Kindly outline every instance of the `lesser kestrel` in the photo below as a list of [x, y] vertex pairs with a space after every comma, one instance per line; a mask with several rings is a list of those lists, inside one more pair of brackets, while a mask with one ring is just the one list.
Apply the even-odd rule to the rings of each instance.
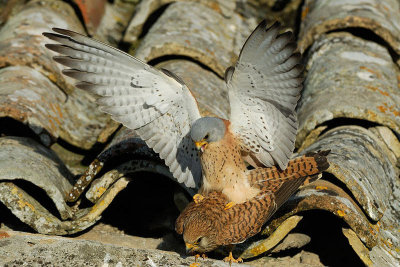
[[[176, 231], [183, 236], [186, 246], [188, 252], [199, 253], [204, 253], [213, 250], [219, 246], [223, 246], [240, 243], [260, 232], [262, 226], [289, 197], [306, 181], [311, 182], [319, 178], [319, 173], [326, 170], [329, 166], [326, 156], [331, 151], [323, 151], [315, 153], [308, 153], [301, 157], [296, 158], [290, 161], [287, 167], [283, 172], [275, 167], [269, 168], [257, 168], [250, 171], [250, 184], [258, 188], [260, 192], [256, 197], [241, 204], [238, 204], [228, 210], [224, 209], [228, 201], [227, 197], [221, 192], [213, 192], [204, 197], [199, 203], [191, 202], [181, 213], [176, 222]], [[235, 261], [231, 254], [226, 260], [231, 261]]]
[[284, 170], [293, 152], [297, 126], [295, 110], [302, 86], [302, 67], [300, 63], [300, 54], [295, 52], [296, 48], [292, 32], [278, 33], [281, 29], [278, 22], [268, 28], [264, 20], [248, 38], [242, 49], [235, 66], [226, 69], [225, 80], [228, 91], [231, 111], [229, 120], [207, 117], [201, 118], [195, 98], [182, 80], [171, 72], [163, 69], [159, 70], [115, 48], [80, 34], [68, 30], [54, 28], [55, 33], [42, 33], [59, 44], [47, 44], [46, 47], [62, 55], [54, 57], [55, 61], [71, 68], [63, 70], [64, 74], [80, 81], [76, 84], [77, 88], [89, 91], [101, 96], [98, 100], [101, 109], [111, 115], [113, 119], [132, 129], [163, 159], [175, 178], [186, 186], [196, 188], [202, 183], [200, 193], [205, 194], [212, 191], [222, 192], [231, 203], [242, 203], [253, 198], [260, 193], [260, 189], [250, 183], [245, 161], [254, 166], [272, 166], [276, 164]]

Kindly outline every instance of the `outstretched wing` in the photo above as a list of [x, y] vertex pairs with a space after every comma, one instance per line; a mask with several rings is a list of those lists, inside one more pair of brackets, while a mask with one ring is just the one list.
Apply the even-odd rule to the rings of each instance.
[[67, 30], [54, 28], [55, 33], [44, 33], [42, 34], [60, 44], [46, 44], [46, 47], [63, 55], [54, 57], [55, 61], [71, 68], [63, 70], [64, 74], [80, 81], [75, 86], [102, 96], [97, 100], [103, 111], [111, 114], [112, 118], [129, 128], [135, 129], [139, 136], [163, 159], [175, 178], [189, 187], [196, 187], [201, 179], [201, 167], [197, 152], [189, 134], [191, 124], [196, 120], [201, 117], [197, 105], [196, 101], [184, 83], [171, 72], [164, 70], [160, 71], [133, 57], [119, 50], [80, 34]]
[[299, 53], [295, 53], [296, 45], [293, 41], [293, 35], [290, 31], [279, 35], [280, 26], [277, 22], [269, 28], [266, 27], [266, 22], [262, 21], [247, 40], [241, 51], [239, 58], [235, 66], [227, 69], [225, 79], [229, 92], [231, 111], [231, 129], [242, 143], [242, 149], [249, 156], [248, 161], [259, 162], [268, 167], [277, 163], [281, 169], [285, 169], [294, 149], [294, 144], [298, 125], [295, 110], [302, 87], [302, 74], [303, 68], [300, 64], [301, 57]]

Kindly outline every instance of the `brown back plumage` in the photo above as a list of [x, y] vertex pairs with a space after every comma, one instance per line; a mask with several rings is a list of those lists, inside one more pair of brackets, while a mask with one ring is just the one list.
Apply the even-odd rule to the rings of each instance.
[[314, 180], [318, 178], [318, 174], [328, 168], [329, 164], [326, 157], [330, 151], [322, 151], [315, 153], [308, 153], [301, 157], [296, 158], [290, 161], [287, 168], [283, 172], [275, 167], [269, 168], [259, 168], [249, 171], [249, 177], [250, 183], [260, 188], [261, 192], [254, 198], [249, 201], [239, 204], [234, 205], [232, 208], [225, 210], [225, 206], [228, 201], [225, 195], [220, 192], [213, 192], [207, 195], [203, 200], [198, 203], [191, 202], [185, 209], [178, 218], [176, 222], [176, 231], [180, 234], [198, 236], [206, 236], [211, 240], [212, 246], [204, 250], [209, 251], [219, 246], [240, 243], [259, 232], [262, 226], [289, 197], [308, 179]]

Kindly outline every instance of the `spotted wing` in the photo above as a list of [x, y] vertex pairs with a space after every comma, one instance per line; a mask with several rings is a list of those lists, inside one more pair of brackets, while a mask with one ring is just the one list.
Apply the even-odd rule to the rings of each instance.
[[67, 30], [54, 28], [55, 33], [42, 33], [47, 37], [59, 43], [57, 44], [47, 44], [46, 47], [62, 55], [54, 57], [55, 61], [71, 68], [63, 70], [64, 74], [80, 81], [76, 84], [77, 88], [89, 91], [101, 96], [98, 100], [101, 109], [111, 115], [113, 119], [132, 129], [135, 129], [139, 136], [163, 159], [175, 178], [189, 187], [197, 187], [201, 177], [201, 166], [194, 145], [189, 136], [191, 124], [200, 117], [196, 101], [184, 83], [171, 72], [164, 70], [160, 71], [133, 57], [110, 46], [80, 34]]
[[299, 53], [295, 53], [296, 45], [293, 41], [293, 35], [290, 31], [279, 35], [280, 26], [277, 22], [269, 28], [265, 27], [267, 22], [263, 21], [254, 31], [248, 39], [243, 47], [236, 65], [227, 69], [225, 79], [229, 92], [231, 111], [231, 124], [232, 130], [241, 141], [243, 151], [247, 153], [249, 162], [257, 162], [267, 166], [278, 164], [281, 169], [285, 169], [294, 149], [294, 144], [298, 125], [295, 110], [302, 87], [302, 74], [303, 68], [300, 64], [301, 57]]

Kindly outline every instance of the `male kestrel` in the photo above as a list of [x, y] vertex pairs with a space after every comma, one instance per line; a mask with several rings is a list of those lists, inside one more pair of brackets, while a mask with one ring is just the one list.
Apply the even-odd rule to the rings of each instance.
[[[285, 169], [293, 151], [297, 127], [297, 120], [295, 110], [302, 86], [302, 67], [300, 63], [300, 54], [295, 52], [296, 48], [291, 31], [279, 34], [281, 29], [278, 22], [267, 28], [267, 23], [263, 20], [248, 38], [241, 51], [236, 65], [226, 70], [225, 81], [228, 88], [231, 112], [230, 120], [208, 117], [201, 118], [195, 98], [181, 79], [169, 71], [156, 69], [122, 51], [105, 44], [69, 30], [54, 28], [55, 33], [42, 34], [60, 44], [45, 44], [50, 49], [63, 55], [54, 57], [55, 61], [71, 68], [63, 70], [64, 74], [80, 81], [75, 87], [101, 95], [98, 102], [102, 110], [110, 114], [113, 119], [132, 129], [163, 159], [175, 178], [189, 187], [198, 187], [202, 176], [201, 195], [215, 190], [222, 192], [231, 203], [242, 203], [253, 198], [260, 193], [260, 189], [251, 185], [245, 161], [254, 166], [272, 166], [277, 163], [281, 170]], [[197, 153], [196, 148], [202, 152]]]
[[[219, 246], [223, 246], [240, 243], [260, 232], [262, 226], [275, 212], [305, 181], [312, 182], [320, 177], [319, 173], [330, 167], [326, 157], [330, 151], [323, 151], [315, 153], [311, 152], [301, 157], [296, 158], [290, 161], [287, 167], [284, 171], [280, 170], [275, 167], [269, 168], [257, 168], [250, 171], [249, 176], [250, 176], [249, 183], [259, 189], [260, 193], [252, 199], [243, 203], [236, 205], [228, 210], [225, 207], [228, 200], [226, 196], [220, 192], [211, 192], [199, 202], [191, 202], [181, 213], [176, 222], [176, 231], [183, 236], [186, 246], [187, 252], [198, 253], [204, 253], [213, 250]], [[236, 262], [231, 253], [229, 257], [224, 259], [231, 262]]]

